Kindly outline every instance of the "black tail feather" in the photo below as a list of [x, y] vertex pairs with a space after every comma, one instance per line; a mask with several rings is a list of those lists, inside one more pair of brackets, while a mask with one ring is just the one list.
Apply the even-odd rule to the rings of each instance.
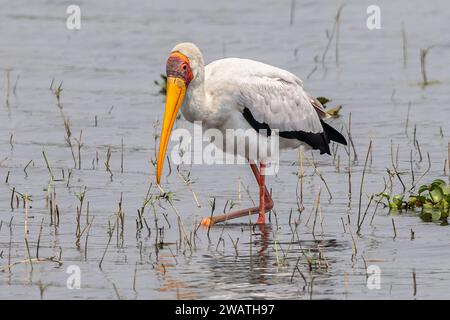
[[332, 127], [323, 121], [321, 119], [321, 122], [323, 129], [327, 136], [329, 140], [334, 141], [341, 144], [346, 145], [347, 145], [347, 142], [345, 138], [342, 134]]
[[288, 139], [296, 139], [304, 142], [312, 148], [316, 150], [320, 150], [320, 154], [326, 153], [331, 155], [329, 144], [329, 139], [325, 132], [319, 133], [315, 133], [299, 131], [280, 131], [279, 134], [280, 137]]

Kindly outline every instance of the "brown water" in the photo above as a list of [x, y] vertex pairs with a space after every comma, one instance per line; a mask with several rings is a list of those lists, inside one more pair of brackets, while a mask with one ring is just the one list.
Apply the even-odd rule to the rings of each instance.
[[[49, 299], [73, 298], [188, 299], [250, 298], [307, 299], [449, 298], [449, 227], [422, 222], [416, 214], [391, 215], [380, 205], [370, 225], [375, 206], [370, 207], [359, 237], [355, 233], [358, 213], [360, 181], [369, 140], [373, 139], [373, 154], [366, 173], [362, 201], [363, 213], [370, 195], [383, 190], [386, 168], [391, 168], [391, 140], [395, 159], [399, 144], [398, 168], [408, 189], [411, 185], [410, 162], [411, 149], [416, 180], [428, 167], [427, 152], [431, 160], [431, 169], [422, 182], [442, 177], [450, 130], [449, 7], [445, 1], [378, 1], [381, 11], [381, 30], [369, 30], [366, 26], [366, 9], [372, 2], [348, 1], [342, 9], [339, 38], [339, 66], [336, 66], [334, 41], [325, 58], [326, 71], [320, 61], [327, 43], [325, 30], [331, 30], [338, 4], [297, 1], [294, 24], [290, 25], [290, 1], [269, 1], [254, 4], [241, 1], [212, 2], [208, 1], [111, 1], [81, 2], [82, 30], [73, 32], [65, 28], [67, 1], [17, 1], [0, 3], [0, 93], [0, 269], [0, 298], [9, 299]], [[347, 152], [339, 147], [336, 157], [313, 155], [334, 197], [330, 202], [324, 185], [305, 158], [304, 209], [296, 231], [294, 221], [298, 219], [296, 191], [298, 166], [297, 151], [284, 151], [279, 175], [266, 179], [272, 190], [276, 210], [267, 229], [249, 229], [248, 218], [211, 229], [194, 231], [199, 220], [211, 212], [209, 201], [216, 196], [216, 214], [221, 212], [227, 201], [234, 201], [241, 209], [253, 204], [245, 190], [248, 185], [252, 198], [257, 200], [257, 189], [248, 166], [182, 166], [183, 173], [191, 172], [192, 186], [202, 208], [198, 208], [191, 192], [173, 168], [170, 176], [163, 178], [163, 188], [176, 194], [174, 204], [192, 246], [180, 239], [176, 213], [164, 199], [145, 208], [144, 215], [150, 229], [137, 232], [136, 220], [154, 176], [154, 125], [162, 117], [163, 99], [154, 83], [164, 71], [166, 56], [175, 43], [192, 40], [201, 48], [207, 62], [226, 56], [252, 58], [285, 68], [302, 77], [310, 93], [326, 96], [343, 105], [342, 117], [333, 123], [339, 129], [352, 113], [351, 130], [359, 162], [352, 163], [352, 195], [349, 209]], [[47, 261], [15, 264], [9, 271], [6, 265], [24, 260], [27, 252], [24, 240], [25, 210], [10, 201], [12, 189], [30, 196], [27, 225], [30, 254], [35, 259], [40, 227], [43, 218], [39, 258], [54, 257], [63, 264]], [[48, 89], [54, 78], [53, 90], [63, 81], [61, 99], [64, 115], [69, 118], [75, 155], [78, 163], [77, 139], [82, 131], [81, 170], [75, 169], [55, 95]], [[121, 195], [124, 215], [123, 245], [114, 233], [108, 246], [108, 221], [114, 225]], [[439, 82], [422, 89], [418, 84], [421, 80], [419, 49], [434, 45], [427, 57], [428, 78]], [[87, 188], [79, 228], [85, 228], [88, 201], [90, 229], [82, 233], [79, 249], [76, 244], [78, 194]], [[366, 287], [366, 265], [377, 265], [381, 271], [381, 288], [371, 290]], [[81, 290], [66, 289], [67, 267], [75, 264], [81, 268]], [[60, 218], [59, 226], [51, 225], [47, 198], [55, 191]], [[407, 37], [407, 65], [404, 69], [401, 30], [403, 21]], [[42, 152], [46, 153], [55, 180], [60, 180], [64, 170], [64, 181], [51, 181]], [[105, 169], [108, 147], [112, 151], [109, 163], [113, 177]], [[6, 101], [7, 69], [10, 76], [9, 105]], [[153, 200], [161, 193], [153, 184], [149, 192]], [[414, 125], [423, 160], [413, 142]], [[321, 188], [320, 210], [316, 217], [315, 202]], [[393, 179], [395, 193], [402, 190], [399, 180]], [[308, 268], [307, 257], [321, 264]], [[296, 265], [305, 277], [306, 283], [297, 271], [292, 277]], [[177, 124], [193, 130], [191, 125], [181, 121]], [[102, 268], [98, 266], [107, 246]], [[413, 272], [416, 279], [416, 296], [414, 292]], [[340, 172], [335, 167], [340, 156]], [[123, 174], [121, 167], [123, 138]], [[395, 220], [396, 238], [391, 220]], [[416, 236], [411, 241], [411, 228]]]

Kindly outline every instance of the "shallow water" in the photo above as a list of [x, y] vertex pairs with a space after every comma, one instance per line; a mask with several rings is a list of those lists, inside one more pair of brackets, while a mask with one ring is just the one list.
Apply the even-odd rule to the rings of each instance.
[[[25, 259], [25, 209], [10, 204], [11, 189], [31, 197], [27, 212], [28, 242], [31, 256], [35, 259], [42, 218], [39, 258], [56, 258], [63, 264], [47, 261], [17, 264], [0, 272], [0, 299], [118, 298], [136, 299], [247, 299], [311, 299], [449, 298], [448, 254], [449, 226], [422, 222], [416, 214], [391, 215], [380, 206], [369, 224], [376, 206], [370, 206], [359, 237], [355, 233], [359, 207], [359, 188], [369, 139], [373, 140], [373, 153], [366, 172], [362, 200], [363, 213], [370, 195], [383, 190], [387, 167], [392, 169], [391, 156], [398, 157], [398, 168], [407, 187], [411, 187], [410, 150], [416, 179], [428, 168], [427, 152], [432, 165], [423, 182], [442, 177], [450, 130], [449, 50], [450, 8], [445, 2], [378, 1], [381, 9], [381, 30], [369, 30], [366, 26], [366, 9], [372, 2], [348, 1], [342, 10], [339, 38], [339, 66], [336, 66], [334, 41], [322, 66], [321, 58], [327, 43], [325, 30], [331, 30], [338, 4], [297, 1], [294, 24], [290, 25], [290, 1], [267, 1], [255, 4], [232, 1], [217, 3], [205, 1], [133, 1], [82, 3], [82, 30], [69, 32], [65, 26], [67, 1], [17, 1], [0, 4], [0, 93], [0, 268]], [[285, 68], [300, 76], [312, 95], [330, 97], [335, 105], [343, 104], [342, 117], [332, 123], [339, 129], [352, 113], [351, 130], [359, 162], [352, 162], [352, 194], [349, 206], [347, 153], [340, 146], [335, 157], [313, 155], [333, 195], [330, 201], [324, 185], [305, 158], [304, 209], [296, 231], [294, 222], [299, 218], [296, 193], [298, 165], [297, 151], [283, 151], [280, 172], [266, 181], [272, 189], [276, 212], [271, 213], [271, 224], [264, 229], [250, 227], [246, 218], [209, 230], [195, 229], [200, 218], [211, 213], [210, 200], [216, 196], [216, 215], [231, 200], [241, 209], [253, 204], [245, 189], [248, 185], [252, 199], [257, 199], [257, 189], [248, 166], [182, 166], [183, 173], [191, 172], [192, 186], [202, 208], [197, 208], [193, 195], [172, 166], [172, 173], [163, 179], [164, 190], [176, 192], [174, 204], [192, 246], [181, 240], [176, 213], [165, 200], [145, 208], [144, 215], [150, 229], [137, 232], [136, 220], [154, 176], [154, 122], [162, 117], [164, 100], [153, 83], [164, 72], [167, 55], [176, 42], [193, 41], [202, 49], [206, 62], [229, 56], [252, 58]], [[54, 78], [53, 90], [62, 82], [61, 104], [70, 124], [75, 155], [78, 161], [76, 141], [82, 129], [81, 170], [76, 169], [66, 140], [63, 122], [54, 94], [48, 89]], [[79, 249], [76, 244], [78, 194], [87, 188], [80, 223], [85, 229], [87, 203], [92, 227], [82, 233]], [[113, 225], [121, 196], [124, 219], [123, 245], [114, 233], [108, 246], [108, 220]], [[439, 82], [422, 89], [418, 84], [421, 80], [419, 50], [433, 45], [427, 57], [428, 78]], [[366, 284], [366, 264], [381, 268], [381, 288], [369, 290]], [[73, 264], [81, 268], [81, 290], [67, 289], [67, 268]], [[47, 197], [55, 191], [60, 216], [59, 226], [51, 225]], [[403, 66], [401, 27], [403, 21], [407, 37], [407, 66]], [[51, 170], [57, 181], [50, 182], [50, 175], [42, 154], [45, 149]], [[110, 146], [112, 179], [104, 166]], [[6, 101], [7, 69], [10, 75], [9, 105]], [[394, 193], [403, 191], [398, 179], [393, 179]], [[161, 192], [153, 185], [149, 191], [154, 200]], [[414, 126], [422, 157], [413, 143]], [[315, 203], [320, 189], [320, 209], [316, 216]], [[178, 125], [193, 130], [191, 125], [179, 120]], [[307, 259], [318, 262], [309, 269]], [[417, 280], [415, 296], [413, 274]], [[123, 174], [121, 167], [123, 138]]]

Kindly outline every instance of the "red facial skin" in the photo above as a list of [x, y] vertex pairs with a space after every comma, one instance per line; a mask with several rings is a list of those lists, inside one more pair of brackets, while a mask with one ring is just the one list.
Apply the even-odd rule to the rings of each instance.
[[166, 66], [166, 73], [167, 77], [174, 77], [183, 79], [187, 87], [193, 78], [192, 71], [190, 67], [190, 63], [188, 58], [179, 52], [175, 51], [176, 52], [172, 52], [167, 61]]

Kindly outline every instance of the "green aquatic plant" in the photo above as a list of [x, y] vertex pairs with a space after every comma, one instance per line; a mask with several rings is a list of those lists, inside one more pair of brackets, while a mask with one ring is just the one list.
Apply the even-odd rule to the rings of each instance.
[[413, 211], [420, 210], [420, 218], [425, 222], [440, 221], [442, 225], [448, 225], [448, 218], [450, 210], [450, 184], [447, 184], [443, 179], [437, 179], [428, 185], [424, 184], [418, 189], [417, 193], [411, 193], [406, 200], [404, 194], [397, 194], [392, 196], [384, 192], [377, 194], [381, 199], [386, 199], [387, 203], [386, 206], [389, 207], [391, 213], [397, 213], [403, 211]]
[[440, 179], [435, 179], [431, 185], [423, 185], [418, 189], [418, 194], [410, 196], [409, 202], [409, 206], [422, 207], [421, 217], [423, 221], [430, 222], [434, 220], [441, 220], [443, 225], [448, 225], [447, 219], [449, 215], [450, 205], [450, 185]]

